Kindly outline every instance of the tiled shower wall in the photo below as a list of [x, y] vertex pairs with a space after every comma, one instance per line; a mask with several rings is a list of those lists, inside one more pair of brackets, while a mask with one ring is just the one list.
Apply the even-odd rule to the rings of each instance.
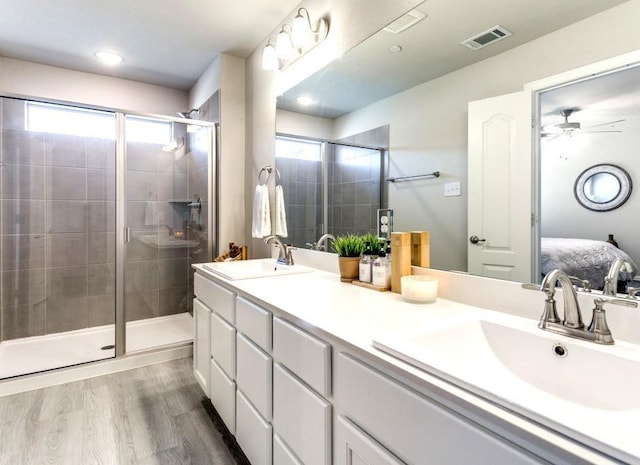
[[[322, 200], [323, 196], [322, 183], [322, 162], [281, 157], [277, 159], [277, 167], [280, 172], [285, 201], [288, 235], [286, 241], [304, 249], [307, 243], [314, 243], [322, 233], [321, 227], [323, 222], [322, 213]], [[272, 174], [270, 184], [274, 183]]]
[[343, 235], [349, 233], [362, 234], [369, 232], [376, 234], [377, 218], [377, 209], [381, 208], [381, 180], [382, 158], [381, 151], [335, 144], [330, 144], [327, 152], [329, 181], [328, 200], [328, 214], [330, 218], [328, 232], [334, 235]]
[[17, 99], [1, 98], [0, 159], [2, 163], [1, 240], [1, 340], [41, 335], [113, 323], [115, 296], [115, 250], [114, 246], [115, 210], [115, 142], [110, 140], [31, 132], [25, 131], [25, 102]]

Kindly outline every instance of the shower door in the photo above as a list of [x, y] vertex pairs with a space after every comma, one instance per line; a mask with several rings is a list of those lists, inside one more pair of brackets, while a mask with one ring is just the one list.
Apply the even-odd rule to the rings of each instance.
[[107, 358], [114, 356], [115, 286], [115, 113], [4, 97], [0, 101], [0, 165], [1, 169], [0, 236], [0, 291], [0, 379]]
[[209, 261], [211, 255], [208, 199], [210, 183], [212, 139], [212, 126], [173, 118], [163, 118], [126, 115], [124, 124], [125, 144], [125, 215], [123, 219], [126, 228], [124, 270], [124, 319], [126, 323], [126, 349], [121, 348], [128, 353], [174, 344], [190, 342], [193, 338], [192, 303], [193, 293], [191, 264]]

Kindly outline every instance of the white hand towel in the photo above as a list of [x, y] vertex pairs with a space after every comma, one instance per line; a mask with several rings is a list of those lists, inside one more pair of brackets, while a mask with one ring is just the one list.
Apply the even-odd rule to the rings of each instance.
[[252, 236], [255, 238], [261, 238], [271, 234], [271, 224], [268, 185], [257, 185], [254, 196], [254, 203], [252, 225]]
[[158, 213], [157, 206], [156, 202], [152, 201], [148, 201], [145, 206], [144, 217], [144, 226], [158, 226]]
[[287, 237], [288, 235], [285, 206], [283, 189], [281, 185], [277, 185], [275, 191], [275, 234], [282, 237]]

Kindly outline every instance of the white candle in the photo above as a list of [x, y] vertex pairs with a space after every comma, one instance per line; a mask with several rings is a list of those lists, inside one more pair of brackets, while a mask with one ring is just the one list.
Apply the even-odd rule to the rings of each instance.
[[418, 275], [408, 275], [401, 278], [401, 291], [402, 297], [405, 301], [419, 303], [428, 303], [433, 302], [437, 299], [438, 279], [430, 276]]

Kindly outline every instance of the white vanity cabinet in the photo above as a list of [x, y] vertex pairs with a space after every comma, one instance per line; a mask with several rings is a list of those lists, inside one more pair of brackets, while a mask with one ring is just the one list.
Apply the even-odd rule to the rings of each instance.
[[210, 350], [210, 322], [211, 310], [197, 299], [194, 299], [193, 309], [194, 319], [194, 351], [193, 355], [194, 371], [195, 378], [207, 397], [210, 397], [210, 363], [211, 359]]
[[[401, 384], [397, 381], [348, 354], [340, 353], [337, 358], [334, 382], [335, 400], [338, 409], [369, 436], [375, 438], [374, 445], [350, 441], [348, 437], [359, 434], [351, 432], [346, 434], [341, 427], [335, 447], [336, 465], [349, 464], [405, 463], [410, 464], [495, 464], [528, 465], [548, 463], [488, 432], [468, 420]], [[372, 453], [374, 458], [353, 460], [354, 455], [364, 457], [366, 453]], [[398, 462], [383, 461], [389, 457], [397, 457]], [[377, 448], [378, 452], [371, 452], [372, 447]], [[352, 451], [345, 457], [345, 450]], [[362, 447], [362, 453], [355, 449]]]
[[253, 465], [272, 465], [272, 435], [273, 363], [271, 355], [272, 313], [239, 296], [236, 300], [236, 371], [237, 397], [236, 440]]
[[273, 326], [273, 354], [274, 358], [273, 427], [278, 439], [291, 454], [281, 454], [286, 458], [280, 463], [274, 461], [274, 465], [282, 465], [291, 463], [290, 457], [294, 454], [298, 463], [306, 465], [331, 465], [331, 424], [332, 404], [323, 396], [329, 396], [331, 392], [331, 345], [280, 318], [274, 317]]

